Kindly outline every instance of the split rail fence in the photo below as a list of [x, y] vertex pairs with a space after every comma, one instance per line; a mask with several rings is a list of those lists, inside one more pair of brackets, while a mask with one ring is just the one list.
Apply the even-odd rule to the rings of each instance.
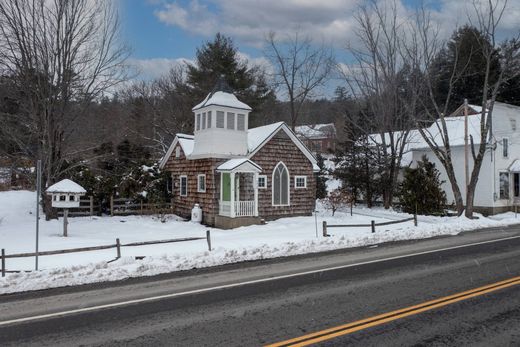
[[376, 232], [376, 226], [383, 226], [401, 223], [412, 221], [414, 222], [414, 226], [418, 226], [417, 216], [415, 213], [413, 217], [400, 220], [376, 223], [373, 219], [370, 224], [355, 224], [337, 225], [333, 225], [327, 224], [327, 222], [323, 220], [323, 236], [326, 237], [331, 236], [327, 232], [329, 228], [347, 228], [370, 227], [373, 234]]
[[2, 248], [0, 253], [1, 263], [1, 274], [4, 278], [6, 273], [15, 272], [21, 272], [17, 270], [8, 271], [6, 267], [6, 259], [13, 258], [35, 257], [36, 255], [41, 256], [59, 255], [62, 254], [82, 252], [95, 251], [116, 248], [116, 258], [107, 262], [112, 262], [121, 258], [121, 247], [132, 247], [159, 244], [192, 241], [206, 239], [209, 251], [212, 251], [210, 230], [206, 230], [206, 237], [198, 237], [182, 238], [152, 241], [136, 242], [122, 244], [119, 238], [116, 239], [115, 244], [87, 247], [57, 250], [26, 253], [6, 254], [5, 249]]
[[[96, 201], [93, 196], [89, 196], [80, 198], [80, 206], [69, 210], [68, 217], [79, 217], [100, 215], [104, 212], [112, 216], [133, 215], [146, 215], [166, 213], [172, 213], [173, 207], [173, 201], [167, 201], [151, 203], [139, 202], [129, 198], [119, 198], [111, 197], [104, 211], [101, 201]], [[63, 217], [63, 209], [58, 209], [58, 217]]]

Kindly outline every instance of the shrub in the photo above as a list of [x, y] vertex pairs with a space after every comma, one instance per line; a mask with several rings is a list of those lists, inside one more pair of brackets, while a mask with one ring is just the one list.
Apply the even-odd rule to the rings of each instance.
[[439, 179], [440, 174], [433, 163], [423, 156], [421, 161], [417, 161], [417, 168], [405, 168], [404, 179], [400, 186], [399, 193], [399, 198], [403, 211], [409, 213], [415, 213], [427, 215], [441, 215], [445, 213], [446, 207], [446, 195], [440, 185], [444, 182]]

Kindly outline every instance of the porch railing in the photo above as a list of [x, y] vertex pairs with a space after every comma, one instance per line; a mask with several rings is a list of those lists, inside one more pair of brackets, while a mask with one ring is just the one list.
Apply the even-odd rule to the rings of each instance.
[[[235, 201], [234, 204], [235, 217], [255, 216], [255, 212], [256, 208], [254, 199], [251, 201]], [[225, 216], [231, 216], [231, 202], [227, 201], [219, 201], [219, 214]]]

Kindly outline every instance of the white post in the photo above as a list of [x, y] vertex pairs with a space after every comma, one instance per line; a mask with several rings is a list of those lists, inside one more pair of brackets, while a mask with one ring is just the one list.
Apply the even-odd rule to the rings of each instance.
[[221, 206], [223, 202], [223, 172], [220, 172], [220, 191], [219, 208], [219, 215], [221, 211]]
[[42, 164], [41, 160], [37, 160], [37, 169], [36, 192], [36, 242], [35, 261], [35, 269], [37, 272], [38, 268], [39, 242], [39, 204], [41, 192], [41, 175], [42, 167], [41, 169]]
[[232, 172], [230, 174], [230, 206], [230, 217], [233, 218], [235, 217], [235, 174], [236, 173]]
[[253, 181], [254, 193], [254, 216], [257, 217], [258, 215], [258, 174], [256, 171], [253, 176], [254, 182]]

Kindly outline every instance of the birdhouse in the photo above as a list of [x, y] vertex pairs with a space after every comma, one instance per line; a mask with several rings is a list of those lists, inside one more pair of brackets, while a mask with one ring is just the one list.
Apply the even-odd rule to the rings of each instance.
[[59, 208], [76, 208], [80, 206], [80, 197], [86, 194], [86, 190], [78, 184], [68, 179], [65, 179], [49, 187], [46, 191], [47, 194], [52, 196], [52, 207]]

